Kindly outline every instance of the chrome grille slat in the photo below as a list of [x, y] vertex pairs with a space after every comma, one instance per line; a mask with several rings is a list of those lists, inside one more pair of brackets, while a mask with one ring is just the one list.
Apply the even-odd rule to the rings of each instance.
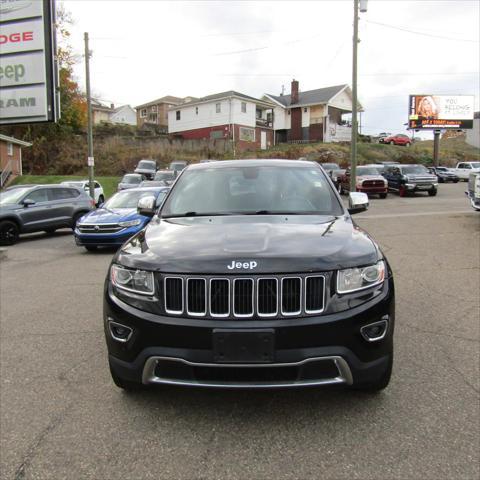
[[115, 233], [120, 231], [126, 228], [117, 224], [81, 224], [77, 226], [81, 233]]
[[258, 275], [240, 277], [226, 276], [208, 276], [200, 277], [193, 275], [181, 274], [163, 276], [163, 296], [165, 313], [173, 315], [185, 315], [193, 317], [228, 318], [234, 319], [261, 318], [276, 318], [318, 314], [324, 311], [326, 304], [327, 274], [311, 274], [267, 276], [263, 277]]

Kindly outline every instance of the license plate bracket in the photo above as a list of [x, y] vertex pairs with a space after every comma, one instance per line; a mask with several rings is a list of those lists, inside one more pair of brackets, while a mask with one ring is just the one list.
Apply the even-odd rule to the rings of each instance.
[[274, 329], [238, 329], [214, 329], [212, 334], [213, 344], [214, 361], [218, 363], [268, 363], [274, 361], [275, 336]]

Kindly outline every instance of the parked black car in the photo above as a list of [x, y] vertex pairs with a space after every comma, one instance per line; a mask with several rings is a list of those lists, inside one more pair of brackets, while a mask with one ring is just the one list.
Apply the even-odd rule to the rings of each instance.
[[67, 227], [74, 228], [78, 219], [86, 213], [94, 208], [95, 203], [83, 189], [61, 185], [36, 185], [32, 186], [18, 186], [0, 193], [0, 245], [13, 245], [17, 241], [20, 234], [41, 231], [52, 233], [57, 229]]
[[437, 176], [439, 183], [445, 183], [449, 182], [458, 183], [459, 181], [459, 177], [455, 174], [451, 172], [450, 171], [447, 167], [429, 167], [428, 170], [432, 174]]
[[[181, 173], [162, 206], [145, 229], [128, 241], [113, 258], [105, 284], [104, 301], [104, 324], [111, 373], [115, 384], [124, 389], [135, 389], [152, 383], [212, 387], [247, 388], [297, 387], [323, 385], [345, 385], [368, 390], [380, 390], [389, 383], [393, 363], [394, 287], [392, 272], [384, 255], [372, 238], [352, 221], [351, 214], [367, 209], [368, 197], [363, 193], [350, 193], [350, 209], [345, 209], [328, 175], [315, 162], [284, 160], [242, 160], [191, 165]], [[154, 198], [139, 200], [139, 214], [155, 214]]]
[[152, 160], [148, 160], [144, 159], [145, 160], [140, 160], [135, 169], [134, 173], [142, 175], [143, 179], [152, 180], [154, 177], [157, 170], [157, 166], [156, 161]]
[[401, 197], [403, 197], [410, 193], [419, 192], [427, 192], [429, 196], [434, 196], [437, 194], [438, 180], [436, 176], [431, 174], [424, 165], [387, 165], [382, 175], [388, 180], [388, 187], [390, 191], [398, 192]]

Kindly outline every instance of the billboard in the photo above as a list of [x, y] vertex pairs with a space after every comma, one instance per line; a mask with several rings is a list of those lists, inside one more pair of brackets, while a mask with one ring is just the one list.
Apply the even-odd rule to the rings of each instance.
[[45, 122], [55, 122], [59, 115], [59, 102], [58, 71], [55, 58], [56, 52], [55, 30], [54, 26], [55, 16], [54, 0], [0, 0], [0, 124], [11, 124]]
[[409, 129], [437, 129], [441, 128], [468, 129], [473, 128], [474, 108], [474, 96], [466, 95], [409, 95]]

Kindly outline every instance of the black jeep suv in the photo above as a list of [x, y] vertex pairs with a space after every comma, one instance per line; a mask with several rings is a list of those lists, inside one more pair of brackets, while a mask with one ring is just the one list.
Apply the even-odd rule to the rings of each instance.
[[315, 162], [276, 160], [238, 160], [191, 165], [181, 173], [159, 212], [155, 212], [154, 199], [143, 198], [138, 205], [139, 213], [155, 216], [146, 228], [126, 243], [114, 257], [105, 283], [104, 302], [104, 324], [111, 374], [116, 385], [127, 390], [153, 384], [238, 388], [260, 388], [343, 385], [370, 390], [380, 390], [389, 384], [393, 361], [394, 287], [392, 273], [387, 260], [373, 239], [353, 222], [350, 214], [365, 210], [369, 200], [364, 193], [350, 193], [350, 209], [345, 209], [328, 175]]

